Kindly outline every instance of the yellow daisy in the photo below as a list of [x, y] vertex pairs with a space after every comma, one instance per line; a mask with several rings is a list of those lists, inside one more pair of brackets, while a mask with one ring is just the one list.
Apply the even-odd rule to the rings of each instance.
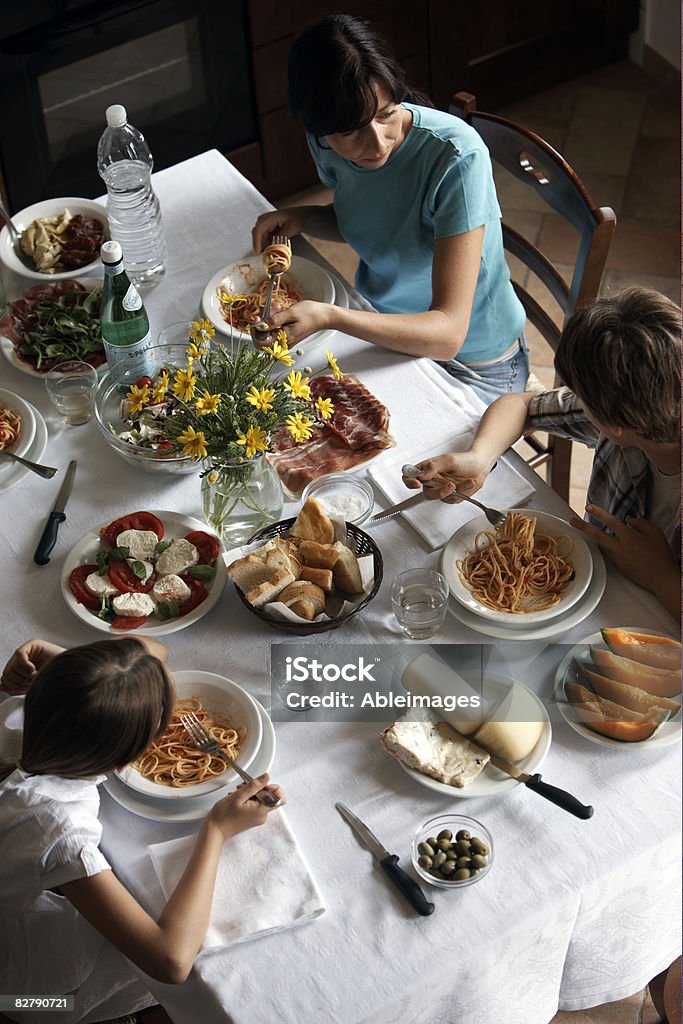
[[310, 388], [308, 384], [309, 378], [302, 376], [302, 373], [292, 370], [287, 380], [283, 382], [283, 386], [290, 391], [293, 397], [309, 401], [311, 397]]
[[216, 412], [221, 401], [220, 393], [211, 395], [208, 391], [204, 391], [203, 396], [195, 400], [195, 407], [200, 415], [207, 415]]
[[334, 377], [339, 380], [343, 378], [343, 374], [338, 365], [336, 360], [332, 354], [328, 349], [325, 349], [324, 352], [327, 359], [328, 363], [333, 372]]
[[183, 453], [195, 461], [200, 460], [206, 457], [208, 453], [205, 434], [201, 431], [196, 431], [193, 427], [189, 426], [177, 439], [183, 446]]
[[196, 342], [202, 343], [210, 340], [215, 334], [215, 328], [211, 321], [202, 318], [197, 321], [193, 321], [188, 336]]
[[268, 446], [266, 433], [259, 426], [249, 426], [245, 434], [241, 434], [236, 438], [236, 443], [245, 446], [245, 454], [248, 459], [257, 453], [267, 451]]
[[180, 369], [176, 372], [172, 389], [174, 394], [180, 399], [187, 402], [191, 401], [194, 397], [196, 382], [196, 376], [192, 372], [191, 364], [187, 370]]
[[150, 393], [149, 385], [143, 385], [141, 388], [136, 385], [132, 385], [126, 397], [129, 407], [129, 412], [133, 414], [141, 411], [144, 406], [149, 403]]
[[[278, 334], [270, 347], [265, 347], [263, 351], [286, 366], [293, 366], [294, 360], [289, 353], [285, 332], [278, 332]], [[281, 334], [285, 341], [279, 340]]]
[[252, 385], [249, 391], [245, 397], [246, 401], [263, 412], [267, 412], [273, 408], [273, 401], [275, 393], [275, 389], [263, 389], [259, 390], [256, 386]]
[[296, 413], [287, 417], [285, 423], [286, 428], [292, 435], [297, 443], [298, 443], [311, 437], [313, 433], [311, 427], [313, 421], [300, 413]]
[[319, 397], [315, 403], [315, 407], [322, 419], [326, 420], [330, 419], [334, 412], [334, 407], [332, 401], [328, 398]]
[[194, 342], [187, 348], [186, 353], [188, 357], [188, 362], [201, 357], [206, 352], [206, 348], [201, 345], [201, 343], [196, 343]]

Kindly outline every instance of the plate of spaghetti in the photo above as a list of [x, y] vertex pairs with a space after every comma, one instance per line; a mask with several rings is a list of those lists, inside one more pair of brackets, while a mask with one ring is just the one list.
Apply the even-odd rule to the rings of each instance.
[[471, 520], [458, 530], [443, 550], [441, 562], [452, 595], [458, 603], [480, 617], [515, 627], [525, 628], [560, 616], [578, 602], [588, 588], [593, 572], [593, 558], [590, 548], [580, 533], [559, 518], [540, 511], [509, 510], [505, 522], [494, 530], [483, 515]]
[[[270, 246], [263, 255], [246, 257], [220, 270], [210, 279], [203, 292], [201, 303], [203, 315], [213, 322], [218, 331], [241, 340], [251, 341], [249, 327], [262, 321], [262, 313], [269, 281], [264, 258], [268, 259], [269, 250], [273, 250], [268, 265], [277, 270], [282, 264], [283, 255], [277, 246]], [[275, 285], [271, 308], [275, 312], [285, 309], [302, 299], [331, 303], [335, 302], [335, 287], [331, 278], [324, 269], [311, 261], [297, 256], [291, 256], [291, 267], [280, 275]]]
[[177, 698], [172, 717], [167, 730], [133, 763], [115, 772], [119, 780], [137, 792], [163, 800], [175, 800], [204, 796], [227, 786], [234, 786], [239, 780], [235, 771], [219, 755], [203, 753], [193, 744], [180, 722], [180, 715], [193, 712], [211, 735], [246, 771], [259, 751], [262, 739], [262, 721], [256, 703], [244, 689], [229, 679], [216, 674], [198, 671], [182, 671], [174, 674]]
[[[36, 422], [30, 405], [13, 392], [0, 388], [0, 451], [7, 451], [23, 457], [29, 450], [34, 440], [36, 428]], [[7, 473], [16, 465], [9, 460], [0, 460], [0, 475]]]

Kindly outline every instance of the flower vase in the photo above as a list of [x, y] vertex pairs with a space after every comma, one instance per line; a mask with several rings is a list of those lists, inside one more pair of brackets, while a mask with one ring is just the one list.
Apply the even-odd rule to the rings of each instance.
[[210, 466], [201, 479], [202, 504], [204, 519], [212, 530], [222, 539], [228, 550], [243, 543], [257, 530], [280, 519], [284, 500], [282, 487], [277, 472], [264, 455], [258, 456], [228, 464]]

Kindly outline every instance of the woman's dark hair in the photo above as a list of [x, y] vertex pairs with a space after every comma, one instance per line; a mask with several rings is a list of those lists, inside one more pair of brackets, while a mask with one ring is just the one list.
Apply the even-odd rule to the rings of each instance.
[[163, 665], [135, 637], [101, 641], [64, 651], [47, 662], [33, 678], [25, 699], [21, 769], [30, 774], [54, 774], [72, 778], [83, 778], [107, 772], [135, 760], [168, 726], [175, 698], [173, 684]]
[[386, 40], [368, 23], [351, 15], [339, 14], [330, 16], [306, 29], [293, 43], [289, 58], [289, 109], [292, 116], [302, 121], [308, 132], [319, 138], [326, 135], [353, 131], [369, 123], [374, 117], [378, 108], [376, 88], [380, 83], [394, 103], [410, 100], [431, 106], [426, 96], [406, 86], [404, 71], [397, 62]]

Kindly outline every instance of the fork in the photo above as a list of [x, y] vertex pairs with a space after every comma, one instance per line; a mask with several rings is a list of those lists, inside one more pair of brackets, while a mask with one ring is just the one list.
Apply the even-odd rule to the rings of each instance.
[[[270, 333], [271, 329], [269, 322], [274, 286], [283, 271], [275, 271], [273, 272], [268, 272], [269, 280], [269, 285], [263, 309], [261, 322], [251, 326], [250, 331], [252, 338], [256, 343], [263, 342], [264, 338]], [[271, 244], [291, 246], [290, 240], [287, 236], [273, 235]]]
[[[460, 492], [456, 489], [451, 493], [460, 499], [471, 503], [480, 508], [489, 522], [494, 526], [501, 525], [507, 517], [506, 514], [492, 508], [486, 506], [477, 500]], [[406, 463], [402, 468], [402, 475], [407, 478], [418, 478], [420, 471], [418, 467]], [[420, 481], [424, 488], [442, 486], [437, 481]]]
[[[181, 723], [195, 746], [204, 753], [215, 753], [223, 758], [237, 773], [246, 782], [254, 781], [253, 777], [240, 767], [238, 763], [231, 757], [207, 731], [194, 712], [190, 712], [181, 716]], [[256, 799], [267, 807], [276, 808], [280, 803], [280, 798], [269, 791], [263, 791], [256, 794]]]
[[17, 455], [9, 451], [0, 451], [0, 456], [3, 456], [26, 467], [40, 476], [50, 480], [58, 471], [56, 468], [42, 465], [31, 461]]

